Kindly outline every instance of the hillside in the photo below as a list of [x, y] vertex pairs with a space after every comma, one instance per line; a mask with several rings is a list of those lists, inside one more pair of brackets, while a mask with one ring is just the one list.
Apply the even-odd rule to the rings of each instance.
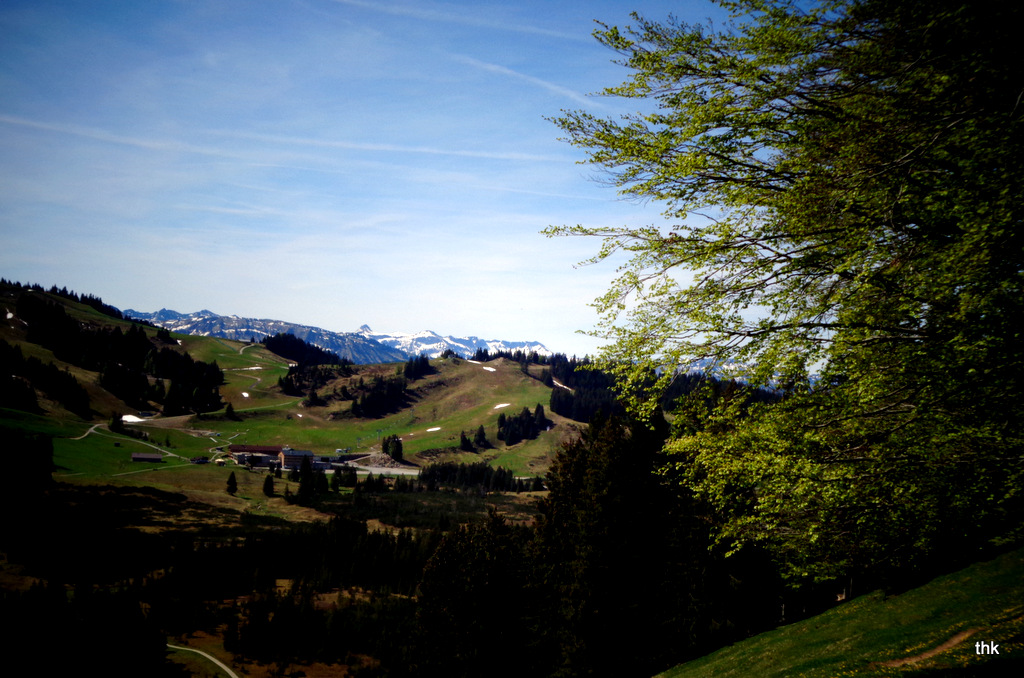
[[[474, 461], [483, 459], [530, 475], [544, 473], [559, 440], [575, 431], [575, 423], [548, 412], [552, 430], [542, 432], [537, 438], [508, 447], [496, 438], [497, 420], [501, 414], [515, 415], [527, 407], [532, 413], [539, 403], [546, 411], [552, 391], [537, 379], [538, 366], [534, 366], [533, 376], [524, 375], [519, 364], [501, 358], [482, 365], [459, 359], [433, 360], [434, 373], [408, 383], [406, 406], [379, 418], [354, 418], [345, 416], [352, 406], [348, 401], [333, 401], [324, 407], [304, 407], [294, 399], [287, 406], [250, 410], [237, 401], [234, 408], [245, 418], [240, 426], [210, 425], [226, 435], [234, 435], [242, 426], [246, 431], [238, 441], [283, 444], [326, 452], [341, 448], [363, 451], [376, 450], [383, 436], [398, 435], [403, 441], [406, 459], [416, 464], [456, 457]], [[481, 425], [485, 428], [490, 446], [475, 453], [438, 452], [459, 446], [460, 431], [471, 436]], [[338, 381], [354, 381], [395, 373], [391, 367], [363, 367], [352, 377]], [[339, 386], [336, 381], [320, 390], [326, 393]]]
[[[454, 358], [399, 364], [293, 366], [262, 344], [141, 327], [60, 295], [33, 290], [34, 297], [60, 308], [91, 346], [98, 339], [149, 351], [145, 369], [157, 369], [156, 355], [169, 351], [192, 364], [216, 366], [218, 407], [170, 416], [157, 413], [167, 402], [151, 399], [147, 412], [105, 388], [113, 368], [86, 369], [74, 361], [97, 360], [65, 342], [36, 343], [19, 309], [33, 310], [6, 290], [8, 311], [0, 336], [21, 353], [74, 376], [85, 392], [88, 413], [78, 412], [24, 376], [38, 402], [33, 409], [0, 408], [0, 427], [8, 440], [45, 451], [34, 434], [52, 438], [53, 479], [22, 470], [10, 510], [23, 509], [25, 488], [45, 487], [33, 517], [4, 542], [8, 560], [0, 563], [0, 586], [20, 591], [25, 605], [59, 612], [66, 596], [36, 602], [31, 589], [39, 581], [108, 583], [131, 605], [150, 600], [162, 612], [146, 624], [177, 644], [197, 645], [257, 676], [274, 675], [273, 661], [288, 661], [310, 676], [316, 659], [351, 666], [373, 666], [372, 656], [404, 667], [410, 647], [439, 666], [449, 661], [431, 650], [454, 642], [455, 652], [469, 652], [493, 634], [523, 633], [527, 620], [543, 627], [521, 643], [548, 644], [548, 654], [523, 654], [521, 675], [531, 675], [530, 662], [558, 661], [551, 652], [577, 653], [576, 633], [590, 634], [595, 661], [616, 668], [616, 675], [649, 674], [700, 647], [718, 647], [748, 630], [769, 628], [777, 611], [775, 587], [763, 561], [720, 558], [709, 550], [695, 516], [651, 472], [658, 453], [655, 434], [604, 423], [582, 428], [549, 409], [557, 364], [524, 364], [503, 358], [483, 362]], [[1021, 650], [1022, 553], [1017, 552], [899, 596], [866, 595], [816, 618], [781, 628], [668, 671], [667, 676], [742, 675], [886, 675], [926, 669], [947, 676], [1000, 675]], [[386, 439], [402, 441], [404, 472], [454, 461], [446, 486], [364, 471], [306, 501], [302, 474], [275, 475], [262, 468], [189, 462], [196, 458], [225, 461], [228, 444], [279, 445], [326, 455], [339, 450], [379, 454]], [[284, 657], [272, 653], [253, 620], [277, 617], [261, 600], [306, 620], [290, 641], [315, 636], [325, 641]], [[498, 435], [499, 419], [544, 421], [537, 437], [509, 444]], [[547, 474], [548, 488], [472, 483], [482, 469], [515, 482]], [[1010, 657], [975, 667], [974, 640], [996, 643]], [[116, 581], [177, 568], [171, 585], [153, 576], [142, 594]], [[952, 640], [954, 648], [905, 667], [884, 667], [881, 662], [917, 657]], [[379, 644], [399, 619], [415, 643]], [[401, 395], [371, 406], [371, 394], [388, 383], [401, 383]], [[576, 596], [585, 601], [585, 613], [601, 622], [590, 630], [578, 623]], [[173, 614], [186, 594], [204, 621]], [[451, 622], [462, 630], [440, 645], [432, 632]], [[245, 579], [211, 583], [213, 571], [246, 572]], [[156, 463], [134, 462], [135, 452], [159, 453]], [[37, 552], [38, 534], [45, 529], [54, 539]], [[118, 428], [115, 415], [132, 412], [132, 423]], [[241, 612], [222, 601], [243, 600], [255, 591]], [[291, 396], [281, 386], [290, 380], [302, 387]], [[481, 429], [486, 442], [463, 448]], [[472, 601], [507, 601], [477, 609]], [[642, 661], [632, 648], [645, 647]]]
[[[936, 579], [916, 589], [889, 597], [878, 591], [843, 604], [823, 614], [761, 634], [660, 674], [661, 678], [781, 677], [830, 678], [837, 676], [912, 676], [945, 677], [990, 676], [995, 677], [1024, 675], [1024, 550], [1017, 550]], [[979, 654], [978, 642], [995, 643], [999, 654]]]
[[[548, 405], [552, 390], [539, 382], [539, 365], [528, 376], [517, 363], [498, 358], [485, 365], [457, 359], [434, 361], [427, 375], [409, 381], [400, 405], [380, 417], [352, 417], [354, 402], [330, 395], [346, 384], [357, 392], [355, 384], [395, 375], [394, 365], [364, 365], [320, 388], [326, 399], [323, 406], [310, 407], [300, 398], [283, 393], [277, 382], [288, 374], [288, 362], [257, 344], [210, 336], [170, 334], [170, 345], [158, 338], [158, 328], [133, 326], [131, 322], [99, 313], [96, 309], [49, 292], [31, 291], [31, 295], [62, 310], [81, 327], [97, 332], [142, 333], [153, 350], [173, 350], [200, 364], [216, 365], [223, 375], [218, 408], [203, 415], [159, 416], [160, 402], [132, 403], [104, 388], [104, 370], [84, 368], [57, 355], [64, 349], [50, 349], [33, 341], [26, 322], [16, 314], [20, 296], [29, 292], [6, 287], [4, 293], [8, 316], [0, 328], [0, 337], [21, 354], [74, 376], [85, 392], [88, 412], [74, 412], [39, 388], [34, 389], [39, 406], [24, 411], [0, 410], [0, 424], [9, 429], [55, 435], [56, 478], [77, 482], [152, 483], [152, 473], [139, 475], [129, 460], [129, 450], [152, 451], [154, 446], [164, 453], [169, 468], [194, 456], [212, 454], [226, 442], [288, 445], [326, 455], [340, 449], [369, 453], [379, 451], [382, 437], [398, 435], [405, 445], [405, 460], [412, 468], [437, 461], [486, 462], [532, 476], [544, 474], [559, 443], [579, 429], [574, 423], [547, 412], [548, 427], [536, 438], [508, 446], [497, 437], [497, 418]], [[132, 440], [105, 430], [112, 416], [126, 414], [138, 415], [141, 410], [150, 410], [127, 429], [148, 436], [148, 442]], [[462, 431], [471, 436], [482, 426], [488, 442], [473, 452], [458, 451]], [[187, 490], [191, 481], [168, 483], [167, 489]], [[238, 416], [230, 418], [224, 409], [229, 405]], [[181, 478], [192, 479], [196, 472], [181, 473]]]

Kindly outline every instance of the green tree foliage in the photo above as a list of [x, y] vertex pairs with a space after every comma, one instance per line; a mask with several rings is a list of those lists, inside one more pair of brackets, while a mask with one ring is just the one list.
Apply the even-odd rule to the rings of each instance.
[[351, 410], [353, 415], [358, 417], [379, 418], [388, 413], [396, 411], [402, 408], [407, 401], [406, 380], [403, 375], [384, 379], [377, 374], [367, 385], [361, 378], [355, 389], [358, 394], [355, 398]]
[[237, 491], [238, 486], [236, 477], [234, 472], [232, 471], [229, 476], [226, 483], [226, 490], [230, 495], [234, 496]]
[[[630, 260], [597, 306], [603, 317], [597, 333], [612, 341], [603, 358], [634, 408], [650, 414], [659, 403], [649, 378], [659, 366], [738, 362], [753, 385], [780, 385], [787, 397], [777, 406], [744, 408], [733, 398], [708, 412], [700, 429], [669, 443], [679, 475], [718, 509], [725, 543], [768, 543], [792, 576], [830, 577], [861, 565], [901, 567], [933, 557], [943, 548], [965, 554], [990, 539], [1019, 536], [1022, 510], [1021, 393], [1024, 347], [1020, 334], [1024, 297], [1022, 202], [1024, 191], [1024, 110], [1016, 47], [1024, 22], [1020, 3], [981, 4], [946, 0], [826, 0], [809, 6], [774, 0], [721, 2], [736, 15], [721, 29], [635, 18], [635, 27], [598, 29], [597, 40], [619, 53], [633, 76], [605, 94], [634, 100], [645, 110], [616, 120], [571, 111], [555, 121], [626, 196], [663, 203], [666, 225], [637, 228], [554, 228], [551, 233], [602, 236], [598, 260], [623, 252]], [[658, 382], [662, 388], [675, 376], [667, 369]]]
[[311, 455], [303, 455], [298, 475], [298, 485], [297, 502], [302, 505], [307, 505], [311, 504], [317, 492], [317, 484], [315, 475], [312, 468]]
[[390, 436], [386, 436], [382, 441], [382, 452], [390, 457], [394, 460], [399, 462], [403, 460], [403, 447], [401, 439], [396, 435], [392, 435]]
[[499, 466], [495, 468], [485, 462], [466, 464], [451, 462], [439, 462], [421, 468], [418, 474], [418, 484], [429, 491], [442, 489], [467, 490], [474, 490], [483, 494], [490, 492], [521, 491], [527, 489], [523, 481], [516, 478], [512, 471]]
[[263, 492], [265, 496], [270, 497], [274, 496], [275, 491], [274, 482], [274, 476], [268, 473], [264, 479], [263, 488]]
[[[348, 364], [340, 365], [297, 365], [289, 367], [288, 373], [284, 376], [279, 378], [278, 385], [284, 394], [300, 397], [305, 397], [333, 381], [342, 377], [352, 376], [352, 367]], [[313, 400], [320, 406], [326, 403], [322, 398], [318, 397]], [[341, 395], [341, 399], [348, 399], [347, 395]]]
[[514, 445], [525, 439], [534, 439], [546, 425], [546, 420], [542, 406], [538, 404], [535, 413], [531, 413], [528, 408], [524, 407], [519, 414], [513, 417], [506, 417], [503, 413], [499, 415], [497, 438], [504, 441], [506, 445]]
[[303, 401], [303, 405], [307, 407], [322, 407], [327, 405], [327, 401], [322, 397], [320, 396], [315, 388], [311, 388], [308, 393], [306, 398]]
[[476, 447], [485, 448], [490, 446], [487, 440], [484, 426], [481, 424], [474, 434], [473, 443]]
[[428, 355], [422, 354], [417, 357], [409, 358], [401, 372], [406, 379], [411, 381], [421, 378], [426, 375], [431, 373], [433, 369], [430, 365]]

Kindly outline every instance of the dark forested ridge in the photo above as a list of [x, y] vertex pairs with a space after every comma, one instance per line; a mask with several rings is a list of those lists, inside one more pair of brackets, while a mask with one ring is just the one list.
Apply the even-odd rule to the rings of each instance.
[[351, 361], [342, 358], [334, 352], [326, 350], [305, 341], [291, 334], [279, 333], [273, 336], [264, 337], [261, 342], [268, 350], [288, 360], [296, 363], [299, 368], [316, 365], [353, 365]]
[[[198, 361], [179, 349], [168, 333], [158, 330], [153, 338], [138, 324], [112, 325], [104, 321], [84, 322], [70, 315], [62, 300], [75, 301], [99, 310], [107, 317], [120, 320], [120, 315], [97, 298], [63, 291], [52, 292], [58, 299], [50, 299], [35, 286], [5, 283], [4, 294], [12, 303], [10, 322], [20, 328], [26, 342], [46, 348], [61, 362], [99, 373], [98, 384], [132, 408], [147, 409], [155, 404], [167, 415], [213, 411], [223, 407], [218, 388], [224, 381], [223, 373], [217, 365]], [[80, 416], [90, 417], [88, 395], [72, 374], [35, 358], [23, 359], [20, 350], [5, 343], [1, 352], [10, 380], [23, 379]], [[21, 409], [33, 410], [35, 406], [24, 387], [11, 382], [11, 397], [24, 405]]]

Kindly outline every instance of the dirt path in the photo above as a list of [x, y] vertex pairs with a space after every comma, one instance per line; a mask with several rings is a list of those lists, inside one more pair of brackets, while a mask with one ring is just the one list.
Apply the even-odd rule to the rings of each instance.
[[240, 678], [237, 674], [226, 665], [219, 660], [205, 652], [196, 649], [168, 644], [167, 647], [175, 650], [186, 651], [196, 653], [206, 658], [215, 664], [232, 678]]
[[[143, 440], [135, 439], [126, 440], [116, 435], [110, 434], [105, 424], [95, 424], [82, 435], [70, 440], [80, 440], [91, 434], [99, 435], [99, 436], [127, 442], [133, 442], [137, 444], [149, 447], [156, 450], [166, 456], [184, 459], [186, 458], [164, 449], [156, 445]], [[116, 474], [120, 476], [125, 474]]]
[[980, 628], [968, 629], [957, 634], [937, 647], [917, 655], [905, 658], [872, 663], [874, 666], [885, 667], [898, 667], [919, 662], [928, 659], [949, 649], [981, 630]]
[[93, 433], [98, 427], [105, 426], [104, 424], [95, 424], [91, 427], [84, 433], [80, 436], [74, 438], [70, 438], [70, 440], [79, 440], [83, 439], [91, 433]]

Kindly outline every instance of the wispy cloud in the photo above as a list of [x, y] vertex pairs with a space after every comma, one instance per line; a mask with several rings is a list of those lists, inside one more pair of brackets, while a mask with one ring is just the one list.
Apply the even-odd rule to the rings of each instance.
[[524, 81], [542, 88], [558, 95], [569, 98], [578, 103], [591, 107], [595, 107], [595, 102], [586, 96], [568, 88], [559, 85], [500, 65], [482, 61], [465, 55], [453, 54], [452, 57], [459, 62], [490, 72], [496, 73]]
[[[332, 149], [344, 149], [373, 152], [407, 154], [419, 154], [512, 161], [541, 162], [564, 162], [565, 157], [506, 151], [495, 151], [359, 142], [344, 140], [262, 134], [224, 130], [211, 130], [206, 134], [229, 138], [244, 139], [276, 144]], [[79, 137], [95, 141], [134, 147], [154, 151], [184, 152], [238, 159], [250, 159], [252, 154], [235, 153], [221, 148], [193, 144], [172, 139], [146, 138], [115, 134], [101, 129], [32, 120], [15, 116], [0, 114], [0, 123]]]
[[402, 16], [431, 21], [472, 26], [483, 28], [544, 36], [577, 42], [590, 42], [590, 36], [564, 32], [532, 25], [497, 21], [470, 14], [464, 9], [459, 12], [449, 11], [418, 5], [371, 2], [364, 0], [332, 0], [336, 3], [384, 13], [396, 16]]
[[79, 137], [95, 141], [134, 147], [151, 151], [161, 151], [184, 152], [223, 157], [240, 158], [244, 156], [219, 149], [191, 144], [169, 139], [150, 139], [116, 134], [100, 129], [64, 124], [39, 121], [10, 115], [0, 114], [0, 123]]
[[489, 151], [389, 144], [379, 143], [356, 142], [345, 140], [273, 135], [225, 130], [220, 130], [213, 133], [223, 136], [246, 139], [278, 144], [325, 148], [408, 154], [422, 154], [513, 161], [548, 162], [564, 162], [564, 157], [522, 153], [516, 152]]

